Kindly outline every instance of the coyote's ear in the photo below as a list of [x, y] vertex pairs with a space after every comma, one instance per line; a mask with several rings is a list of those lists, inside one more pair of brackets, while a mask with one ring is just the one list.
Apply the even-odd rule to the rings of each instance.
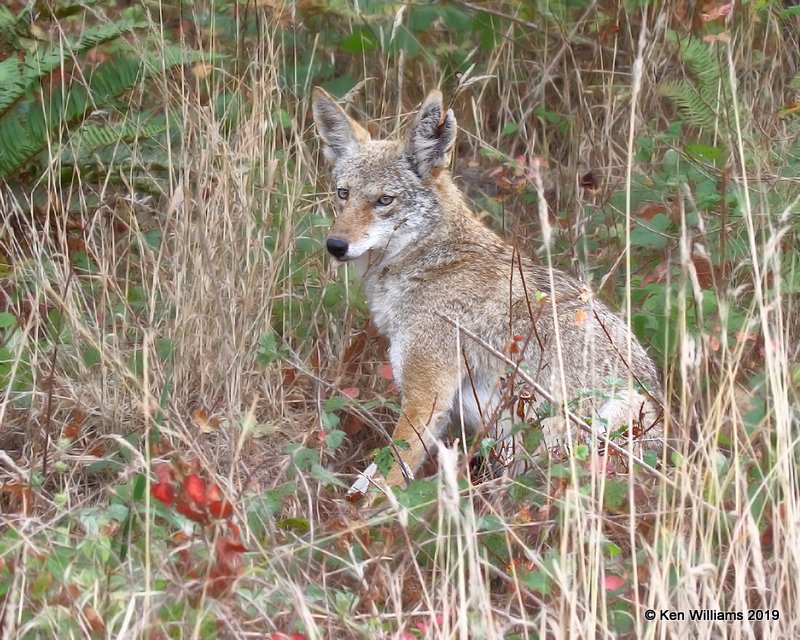
[[312, 97], [312, 108], [314, 121], [323, 144], [322, 149], [325, 157], [329, 162], [334, 163], [342, 156], [354, 150], [361, 144], [371, 139], [369, 133], [347, 114], [337, 103], [333, 97], [320, 87], [314, 87]]
[[445, 168], [449, 165], [451, 152], [456, 139], [457, 125], [455, 117], [452, 110], [444, 111], [441, 91], [435, 90], [430, 92], [418, 114], [405, 142], [407, 155], [413, 164], [419, 176], [425, 178], [435, 170]]

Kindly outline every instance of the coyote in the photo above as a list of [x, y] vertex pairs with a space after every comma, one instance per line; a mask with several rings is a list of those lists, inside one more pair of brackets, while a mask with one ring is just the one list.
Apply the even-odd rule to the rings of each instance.
[[[393, 435], [395, 461], [385, 479], [380, 478], [373, 462], [348, 492], [350, 500], [358, 500], [373, 482], [383, 489], [409, 482], [449, 426], [456, 433], [493, 434], [500, 443], [515, 444], [516, 423], [522, 396], [515, 388], [517, 371], [549, 394], [549, 401], [527, 387], [528, 406], [548, 406], [552, 415], [537, 420], [547, 449], [572, 443], [574, 433], [565, 408], [589, 420], [592, 429], [636, 455], [661, 449], [663, 440], [662, 392], [655, 366], [625, 323], [578, 281], [562, 272], [534, 264], [474, 217], [448, 170], [458, 127], [452, 110], [444, 110], [441, 91], [430, 92], [403, 140], [372, 140], [368, 131], [348, 115], [327, 92], [317, 86], [312, 95], [313, 116], [324, 156], [331, 165], [337, 215], [326, 241], [326, 249], [337, 262], [353, 265], [363, 280], [367, 302], [374, 324], [390, 342], [389, 359], [402, 394], [402, 411]], [[502, 464], [516, 464], [522, 456], [518, 446], [508, 447]]]

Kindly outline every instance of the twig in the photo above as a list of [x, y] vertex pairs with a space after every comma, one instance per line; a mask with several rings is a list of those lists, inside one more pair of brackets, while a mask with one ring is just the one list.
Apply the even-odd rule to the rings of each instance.
[[[670, 478], [625, 448], [612, 441], [605, 435], [596, 431], [585, 421], [571, 411], [564, 405], [563, 409], [568, 419], [585, 432], [592, 436], [600, 439], [604, 445], [643, 467], [647, 472], [667, 484], [674, 489], [680, 490], [679, 486]], [[437, 312], [440, 317], [473, 340], [507, 365], [515, 366], [515, 362], [505, 354], [491, 346], [483, 339], [446, 316]], [[537, 382], [521, 369], [516, 373], [539, 394], [554, 405], [557, 405], [553, 395], [547, 391]], [[712, 506], [702, 501], [704, 505], [713, 509]]]

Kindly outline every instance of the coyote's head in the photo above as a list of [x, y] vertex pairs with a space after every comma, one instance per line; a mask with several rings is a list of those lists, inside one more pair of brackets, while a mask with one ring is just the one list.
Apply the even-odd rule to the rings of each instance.
[[318, 87], [313, 92], [313, 115], [325, 157], [333, 166], [332, 173], [337, 216], [327, 238], [327, 249], [334, 258], [341, 261], [355, 260], [370, 251], [383, 258], [393, 258], [434, 226], [442, 211], [436, 183], [438, 175], [447, 167], [456, 135], [456, 120], [451, 110], [444, 111], [441, 92], [435, 90], [429, 94], [404, 140], [372, 140], [368, 131], [347, 115], [328, 93]]

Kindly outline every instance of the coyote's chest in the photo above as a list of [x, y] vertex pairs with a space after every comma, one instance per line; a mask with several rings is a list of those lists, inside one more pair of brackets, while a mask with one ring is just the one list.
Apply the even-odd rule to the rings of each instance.
[[378, 330], [391, 341], [397, 338], [398, 334], [403, 331], [405, 311], [413, 301], [416, 293], [415, 288], [409, 278], [393, 272], [388, 267], [378, 268], [374, 270], [370, 270], [365, 274], [364, 281], [366, 298], [371, 317]]

